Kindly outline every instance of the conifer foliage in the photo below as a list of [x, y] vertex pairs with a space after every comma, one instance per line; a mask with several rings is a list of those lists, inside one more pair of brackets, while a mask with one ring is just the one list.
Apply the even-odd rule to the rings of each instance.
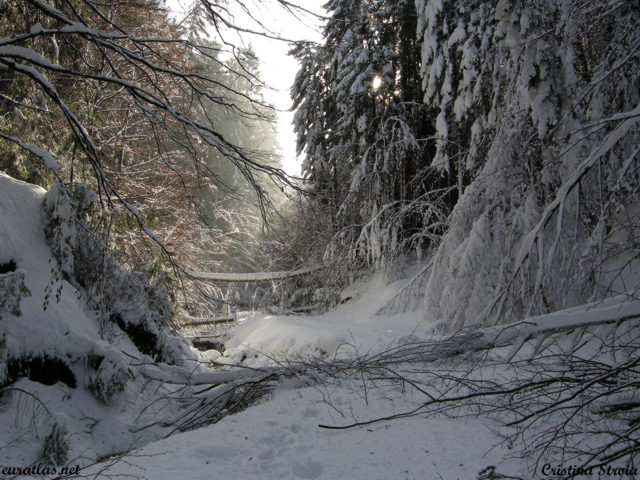
[[476, 323], [494, 323], [595, 300], [614, 293], [638, 294], [627, 282], [637, 260], [639, 154], [638, 23], [638, 3], [615, 0], [597, 3], [576, 0], [568, 2], [502, 1], [417, 1], [421, 39], [424, 102], [436, 109], [437, 152], [433, 163], [444, 169], [454, 163], [471, 179], [455, 207], [426, 283], [425, 317], [444, 320], [448, 329]]
[[329, 257], [348, 259], [349, 265], [358, 266], [383, 263], [399, 251], [415, 249], [420, 251], [431, 244], [433, 234], [441, 230], [441, 223], [446, 214], [447, 190], [436, 192], [437, 188], [448, 185], [442, 175], [430, 168], [431, 146], [429, 139], [435, 129], [428, 108], [422, 102], [419, 72], [419, 49], [415, 33], [417, 14], [411, 1], [346, 1], [334, 0], [327, 5], [330, 16], [325, 28], [325, 44], [321, 46], [300, 45], [293, 51], [303, 64], [292, 90], [296, 112], [295, 125], [298, 136], [298, 150], [306, 155], [303, 171], [315, 196], [315, 204], [322, 209], [330, 238]]
[[425, 317], [449, 330], [476, 323], [494, 323], [599, 299], [614, 293], [637, 294], [627, 283], [637, 263], [639, 145], [638, 2], [611, 0], [597, 3], [582, 1], [491, 0], [341, 1], [329, 1], [324, 45], [299, 45], [294, 52], [303, 64], [293, 89], [299, 152], [305, 154], [304, 172], [323, 216], [330, 244], [325, 257], [346, 260], [353, 267], [385, 264], [409, 252], [428, 253], [433, 264], [418, 278], [424, 297]]

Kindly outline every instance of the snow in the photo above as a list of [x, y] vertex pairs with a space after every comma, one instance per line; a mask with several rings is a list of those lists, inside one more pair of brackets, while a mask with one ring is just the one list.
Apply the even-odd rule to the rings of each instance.
[[273, 360], [260, 354], [267, 353], [269, 357], [321, 355], [328, 357], [334, 356], [339, 350], [348, 346], [357, 348], [362, 352], [402, 341], [425, 327], [419, 314], [415, 312], [404, 313], [393, 316], [378, 313], [408, 281], [400, 280], [385, 286], [384, 274], [380, 273], [366, 279], [360, 280], [343, 293], [343, 298], [352, 298], [335, 308], [323, 314], [298, 316], [257, 313], [243, 319], [226, 344], [227, 349], [218, 361], [233, 364], [244, 362], [249, 365], [262, 365]]
[[0, 45], [0, 56], [8, 58], [16, 58], [20, 60], [25, 60], [43, 67], [54, 70], [59, 68], [44, 57], [32, 49], [29, 48], [11, 45]]
[[505, 326], [498, 326], [485, 329], [483, 333], [485, 341], [489, 344], [496, 344], [513, 343], [514, 348], [521, 346], [526, 340], [532, 338], [536, 334], [587, 327], [591, 325], [598, 325], [618, 322], [624, 319], [635, 319], [640, 318], [640, 301], [630, 299], [629, 295], [618, 295], [618, 296], [601, 301], [562, 310], [545, 315], [530, 317], [520, 322]]
[[[19, 270], [25, 272], [25, 285], [32, 294], [21, 301], [22, 317], [11, 317], [7, 319], [10, 334], [7, 340], [9, 351], [14, 352], [16, 356], [48, 348], [70, 353], [78, 349], [72, 342], [83, 344], [82, 340], [85, 335], [97, 334], [97, 328], [91, 328], [91, 323], [85, 323], [80, 319], [86, 319], [86, 314], [80, 311], [77, 300], [77, 292], [67, 282], [63, 285], [59, 303], [52, 302], [47, 312], [43, 312], [41, 292], [45, 291], [51, 280], [51, 253], [44, 239], [42, 228], [42, 198], [45, 192], [41, 188], [16, 181], [0, 172], [0, 204], [2, 211], [0, 218], [0, 244], [3, 248], [0, 261], [14, 260]], [[46, 321], [39, 322], [34, 320], [46, 316]]]
[[[103, 473], [115, 477], [120, 474], [130, 476], [138, 475], [150, 479], [187, 478], [191, 480], [204, 480], [227, 475], [235, 479], [331, 479], [346, 478], [357, 480], [406, 478], [455, 480], [476, 478], [478, 471], [489, 465], [500, 465], [497, 471], [517, 471], [518, 460], [502, 461], [503, 449], [490, 449], [499, 439], [488, 429], [493, 425], [478, 418], [420, 420], [416, 418], [407, 418], [356, 429], [336, 431], [319, 428], [319, 424], [341, 424], [352, 417], [386, 415], [393, 406], [391, 399], [371, 398], [368, 405], [362, 400], [356, 385], [344, 385], [325, 392], [318, 388], [282, 386], [272, 393], [268, 400], [243, 412], [226, 418], [212, 426], [177, 435], [134, 452]], [[91, 475], [97, 467], [82, 472]]]
[[[99, 318], [98, 314], [87, 307], [85, 295], [57, 273], [58, 265], [44, 236], [44, 200], [46, 192], [42, 188], [18, 181], [0, 172], [0, 263], [15, 262], [17, 272], [22, 274], [29, 294], [21, 298], [19, 317], [0, 309], [0, 382], [5, 382], [5, 362], [9, 359], [56, 359], [69, 370], [77, 387], [73, 388], [59, 381], [52, 385], [45, 385], [22, 376], [8, 386], [0, 397], [0, 421], [3, 425], [0, 437], [1, 465], [9, 458], [13, 465], [29, 465], [39, 457], [45, 436], [55, 427], [63, 428], [72, 455], [81, 455], [83, 463], [114, 454], [165, 436], [161, 429], [151, 428], [135, 434], [135, 428], [159, 413], [163, 408], [152, 408], [145, 412], [152, 400], [168, 392], [171, 388], [142, 378], [145, 358], [123, 331]], [[166, 347], [182, 354], [186, 345], [185, 340], [168, 336], [164, 339]], [[187, 357], [183, 361], [197, 382], [201, 370], [195, 356]], [[101, 359], [100, 365], [94, 369], [87, 368], [91, 358]], [[175, 373], [171, 366], [164, 364], [164, 371]], [[54, 188], [47, 197], [51, 201]], [[122, 392], [117, 392], [121, 381]], [[0, 278], [14, 274], [10, 272]]]
[[462, 42], [466, 36], [466, 32], [465, 27], [463, 22], [459, 22], [455, 29], [452, 33], [448, 40], [448, 46], [450, 47]]
[[[599, 146], [580, 164], [566, 181], [561, 186], [558, 190], [555, 199], [548, 204], [537, 225], [524, 238], [517, 257], [516, 264], [521, 265], [525, 258], [529, 255], [533, 248], [534, 242], [538, 240], [540, 232], [550, 220], [553, 213], [563, 207], [568, 195], [577, 184], [582, 177], [599, 159], [609, 153], [613, 148], [636, 123], [640, 122], [640, 103], [632, 110], [636, 113], [636, 118], [628, 118], [621, 123], [611, 132], [607, 135]], [[630, 163], [636, 156], [631, 156], [627, 161]], [[575, 145], [568, 148], [575, 147]]]
[[[54, 352], [68, 355], [76, 373], [81, 371], [72, 361], [88, 351], [105, 356], [104, 365], [96, 374], [103, 378], [115, 378], [125, 369], [131, 381], [119, 395], [101, 403], [84, 388], [71, 388], [59, 382], [49, 386], [21, 377], [0, 398], [0, 419], [6, 427], [0, 434], [1, 466], [29, 466], [41, 456], [43, 438], [53, 427], [63, 429], [73, 459], [87, 478], [209, 479], [224, 475], [239, 479], [313, 479], [356, 478], [476, 479], [480, 471], [490, 466], [502, 475], [530, 479], [531, 466], [521, 456], [521, 445], [502, 442], [509, 430], [496, 419], [463, 407], [452, 417], [425, 412], [425, 389], [412, 388], [410, 382], [384, 382], [363, 374], [323, 375], [321, 369], [307, 368], [281, 378], [259, 403], [210, 425], [164, 438], [168, 431], [149, 427], [160, 421], [176, 422], [182, 416], [177, 403], [164, 412], [167, 396], [157, 396], [184, 380], [185, 366], [156, 364], [141, 356], [130, 340], [114, 331], [105, 336], [95, 315], [81, 302], [81, 294], [64, 280], [59, 302], [51, 301], [46, 311], [42, 311], [42, 293], [50, 281], [50, 250], [42, 235], [43, 190], [0, 175], [0, 261], [14, 260], [32, 294], [21, 301], [22, 316], [3, 319], [8, 327], [7, 346], [10, 353]], [[200, 400], [216, 399], [234, 385], [267, 377], [274, 365], [287, 369], [289, 363], [314, 357], [316, 361], [347, 361], [436, 338], [417, 305], [394, 314], [387, 307], [429, 269], [428, 265], [407, 268], [403, 279], [388, 282], [382, 272], [364, 277], [342, 293], [343, 303], [326, 313], [301, 316], [252, 313], [233, 331], [222, 354], [213, 350], [198, 354], [204, 363], [218, 364], [217, 370], [205, 369], [195, 357], [190, 359], [190, 387], [201, 386]], [[599, 355], [593, 340], [583, 341], [580, 329], [594, 329], [592, 339], [606, 338], [608, 328], [626, 320], [631, 329], [640, 315], [640, 302], [623, 295], [600, 302], [477, 331], [475, 348], [492, 348], [491, 361], [481, 369], [497, 382], [511, 378], [511, 362], [535, 353], [550, 335], [557, 335], [558, 348], [574, 349], [577, 343], [592, 355]], [[413, 373], [419, 378], [434, 371], [463, 372], [470, 367], [460, 358], [439, 357], [442, 363], [419, 367]], [[629, 400], [629, 391], [618, 397]], [[439, 352], [423, 352], [436, 358]], [[96, 464], [98, 457], [110, 458]]]
[[[50, 387], [23, 378], [14, 385], [38, 397], [54, 415], [38, 422], [43, 425], [64, 425], [70, 435], [71, 448], [83, 452], [82, 475], [92, 475], [102, 470], [102, 475], [162, 479], [184, 478], [203, 479], [225, 472], [238, 479], [263, 478], [429, 478], [437, 472], [443, 479], [472, 478], [484, 466], [499, 464], [504, 451], [488, 449], [500, 440], [491, 432], [492, 422], [470, 417], [453, 421], [439, 418], [422, 421], [409, 418], [341, 432], [319, 428], [318, 424], [339, 425], [358, 419], [370, 419], [415, 406], [417, 400], [392, 387], [363, 397], [362, 386], [350, 378], [339, 384], [319, 386], [304, 378], [282, 381], [273, 393], [258, 405], [211, 426], [176, 435], [90, 468], [94, 452], [107, 456], [153, 440], [153, 434], [132, 436], [129, 414], [124, 416], [121, 407], [98, 404], [86, 390], [70, 389], [60, 383]], [[245, 356], [244, 365], [260, 366], [281, 355], [336, 354], [340, 348], [372, 350], [405, 340], [419, 330], [419, 315], [412, 313], [390, 316], [377, 313], [406, 285], [406, 280], [386, 284], [381, 274], [359, 282], [343, 295], [353, 297], [329, 313], [302, 317], [256, 314], [246, 319], [229, 340], [223, 357], [214, 351], [205, 352], [202, 357], [221, 363], [238, 363]], [[123, 361], [116, 348], [99, 340], [98, 323], [78, 303], [78, 292], [65, 282], [59, 303], [52, 302], [46, 312], [42, 312], [41, 293], [50, 280], [49, 262], [50, 251], [42, 235], [42, 201], [45, 191], [0, 175], [0, 241], [2, 257], [12, 257], [26, 274], [26, 284], [35, 295], [22, 300], [23, 316], [10, 320], [21, 328], [11, 329], [9, 349], [30, 352], [49, 348], [72, 353], [99, 346], [115, 362]], [[29, 465], [39, 455], [41, 440], [35, 432], [16, 448], [3, 448], [3, 465]], [[137, 371], [147, 378], [165, 382], [180, 380], [179, 367], [145, 365]], [[193, 384], [239, 380], [236, 371], [193, 374]], [[27, 427], [20, 421], [0, 435], [0, 445], [4, 446]], [[19, 407], [4, 398], [3, 410]], [[246, 378], [261, 374], [247, 368]], [[512, 461], [504, 466], [514, 470], [519, 463]], [[269, 356], [254, 358], [255, 351], [262, 351]], [[459, 451], [465, 451], [465, 460], [460, 460]], [[217, 387], [208, 394], [217, 394], [222, 387]]]
[[[327, 429], [323, 426], [339, 427], [356, 422], [365, 422], [416, 409], [423, 401], [416, 392], [391, 386], [378, 386], [353, 377], [329, 379], [316, 383], [302, 374], [293, 379], [281, 381], [273, 392], [256, 405], [240, 413], [225, 418], [217, 424], [177, 435], [148, 445], [120, 459], [115, 459], [104, 473], [110, 475], [139, 475], [145, 478], [164, 479], [177, 478], [206, 479], [225, 471], [237, 479], [281, 478], [286, 479], [385, 478], [476, 479], [479, 471], [491, 465], [501, 474], [528, 479], [525, 463], [500, 437], [504, 428], [491, 419], [469, 413], [456, 418], [432, 416], [410, 416], [342, 430]], [[241, 339], [246, 340], [245, 351], [262, 349], [263, 359], [313, 353], [327, 346], [326, 336], [342, 322], [348, 322], [350, 344], [377, 350], [371, 342], [380, 332], [371, 332], [393, 323], [399, 334], [410, 322], [399, 328], [393, 318], [376, 315], [378, 308], [397, 292], [402, 282], [385, 286], [380, 276], [361, 283], [351, 294], [361, 296], [328, 313], [313, 317], [275, 316], [255, 316], [247, 319], [226, 345], [233, 345]], [[532, 334], [557, 329], [571, 330], [577, 326], [630, 317], [640, 317], [640, 303], [621, 296], [605, 302], [574, 308], [548, 315], [531, 318], [507, 327], [493, 327], [483, 331], [484, 342], [506, 345], [503, 356], [512, 360]], [[304, 342], [291, 342], [277, 343], [276, 338], [303, 338]], [[236, 346], [225, 352], [226, 361], [237, 356]], [[343, 332], [332, 337], [335, 343], [345, 339]], [[248, 357], [245, 363], [256, 366], [261, 362]], [[89, 476], [104, 464], [83, 471]], [[495, 379], [503, 374], [493, 366]]]
[[[182, 338], [145, 323], [144, 308], [135, 305], [125, 323], [149, 328], [180, 361], [168, 366], [143, 355], [123, 329], [88, 300], [73, 274], [77, 238], [70, 199], [61, 189], [46, 192], [0, 174], [0, 264], [16, 263], [16, 271], [0, 274], [5, 296], [20, 299], [20, 315], [10, 302], [0, 303], [0, 410], [2, 462], [25, 466], [41, 458], [47, 433], [62, 430], [72, 457], [82, 463], [83, 475], [204, 478], [221, 475], [237, 478], [478, 478], [478, 471], [490, 465], [511, 477], [534, 478], [522, 450], [541, 448], [555, 454], [547, 442], [553, 426], [529, 432], [535, 443], [500, 443], [509, 432], [494, 415], [477, 416], [467, 407], [438, 416], [423, 409], [432, 393], [453, 395], [444, 382], [420, 383], [438, 368], [472, 390], [479, 375], [499, 388], [538, 376], [560, 382], [559, 398], [590, 371], [571, 370], [570, 365], [623, 371], [630, 379], [600, 377], [574, 390], [582, 399], [569, 396], [551, 406], [570, 413], [558, 441], [590, 444], [630, 422], [629, 439], [637, 443], [637, 374], [637, 322], [640, 316], [637, 240], [637, 175], [629, 175], [637, 165], [640, 112], [636, 84], [633, 26], [620, 38], [615, 21], [598, 48], [592, 49], [593, 65], [587, 65], [575, 53], [578, 25], [600, 27], [592, 18], [580, 24], [580, 8], [550, 29], [545, 14], [568, 13], [571, 2], [521, 4], [503, 0], [485, 5], [417, 0], [426, 103], [437, 112], [434, 167], [467, 166], [468, 180], [460, 173], [460, 196], [435, 254], [417, 277], [388, 282], [382, 272], [362, 279], [342, 293], [342, 302], [328, 312], [310, 315], [249, 314], [226, 339], [223, 351], [194, 352]], [[164, 438], [184, 416], [183, 404], [198, 400], [207, 409], [237, 385], [260, 382], [277, 374], [259, 403], [206, 427]], [[354, 49], [358, 36], [349, 30], [334, 56], [339, 66], [337, 90], [356, 98], [368, 92], [375, 72], [369, 64], [392, 58], [388, 53]], [[354, 243], [373, 265], [398, 238], [380, 229], [382, 214], [394, 204], [366, 199], [361, 215], [372, 214]], [[55, 90], [40, 69], [59, 71], [59, 67], [27, 47], [0, 44], [0, 54], [13, 69], [28, 76], [55, 100]], [[442, 361], [421, 360], [410, 379], [376, 363], [381, 380], [359, 364], [360, 360], [419, 342], [424, 356]], [[22, 372], [10, 379], [8, 362], [53, 357], [74, 374], [77, 387], [61, 380], [47, 386]], [[528, 408], [502, 406], [499, 414], [521, 416], [536, 410], [527, 426], [555, 419], [547, 411], [549, 391], [527, 390], [528, 404], [516, 395], [509, 398]], [[215, 282], [284, 279], [306, 271], [248, 274], [186, 272]], [[381, 173], [392, 173], [388, 156], [362, 161], [351, 178], [351, 198], [367, 186], [366, 167], [382, 159]], [[60, 32], [110, 38], [102, 33], [68, 21], [54, 8], [36, 0], [43, 11], [65, 23]], [[300, 135], [329, 139], [331, 131], [305, 117], [314, 107], [295, 115]], [[334, 130], [354, 124], [360, 134], [370, 121], [349, 109], [353, 98], [337, 105], [342, 115]], [[57, 262], [43, 234], [43, 199], [46, 218], [60, 220]], [[157, 94], [121, 79], [95, 75], [91, 78], [132, 88], [152, 105], [160, 105]], [[54, 156], [38, 146], [14, 142], [57, 171]], [[398, 312], [388, 307], [409, 290], [419, 297]], [[167, 112], [191, 125], [213, 144], [218, 141], [170, 106]], [[307, 176], [330, 166], [326, 157], [304, 167]], [[465, 364], [457, 350], [485, 355], [476, 365]], [[437, 337], [438, 327], [452, 331], [467, 326], [459, 337]], [[438, 352], [436, 340], [455, 342], [454, 349]], [[68, 119], [87, 135], [67, 107], [60, 104]], [[525, 318], [530, 314], [578, 304], [572, 308]], [[126, 300], [117, 298], [108, 308], [125, 309]], [[29, 35], [49, 35], [38, 22]], [[116, 290], [124, 272], [104, 285]], [[91, 357], [100, 357], [100, 366], [89, 368]], [[113, 454], [105, 464], [88, 465]], [[418, 142], [408, 133], [402, 143]], [[591, 283], [577, 277], [600, 276]], [[480, 325], [514, 322], [480, 329]], [[305, 79], [300, 89], [312, 88]]]
[[277, 272], [242, 273], [207, 272], [198, 272], [189, 270], [185, 270], [185, 273], [191, 277], [203, 280], [208, 280], [220, 282], [242, 282], [265, 281], [288, 278], [305, 275], [317, 271], [319, 268], [306, 268], [293, 271]]

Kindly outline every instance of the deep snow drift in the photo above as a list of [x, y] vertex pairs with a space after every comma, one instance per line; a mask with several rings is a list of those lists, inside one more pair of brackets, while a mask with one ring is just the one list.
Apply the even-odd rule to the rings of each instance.
[[[491, 448], [501, 441], [490, 429], [498, 427], [494, 422], [479, 418], [431, 419], [410, 418], [343, 431], [322, 430], [317, 424], [337, 424], [357, 418], [368, 418], [390, 414], [394, 408], [402, 408], [419, 400], [405, 397], [396, 389], [375, 392], [365, 403], [358, 382], [349, 381], [338, 385], [307, 387], [300, 385], [282, 385], [260, 404], [211, 426], [178, 435], [149, 445], [125, 458], [114, 460], [107, 473], [133, 475], [151, 479], [176, 479], [204, 480], [230, 477], [236, 479], [335, 479], [345, 478], [357, 480], [384, 479], [448, 480], [477, 478], [479, 470], [491, 465], [499, 465], [498, 472], [519, 472], [521, 463], [518, 459], [503, 460], [503, 456], [509, 452], [505, 447]], [[97, 471], [89, 468], [85, 473]]]
[[424, 336], [428, 329], [417, 311], [408, 311], [391, 316], [383, 310], [402, 288], [407, 284], [407, 280], [399, 280], [387, 285], [382, 272], [358, 281], [344, 291], [342, 296], [348, 300], [327, 312], [313, 315], [276, 315], [256, 313], [242, 319], [225, 344], [226, 350], [219, 363], [259, 365], [270, 361], [266, 356], [318, 355], [331, 358], [339, 348], [358, 347], [362, 352], [373, 349], [381, 349], [391, 344], [403, 343], [418, 335]]

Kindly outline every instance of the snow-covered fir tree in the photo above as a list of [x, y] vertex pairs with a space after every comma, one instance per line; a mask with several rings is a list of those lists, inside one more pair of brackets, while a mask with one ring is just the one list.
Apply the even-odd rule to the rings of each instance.
[[584, 1], [530, 1], [418, 0], [414, 3], [375, 1], [344, 2], [330, 1], [324, 46], [299, 46], [295, 53], [303, 64], [293, 90], [299, 151], [306, 153], [304, 172], [322, 210], [327, 216], [329, 242], [325, 260], [349, 260], [350, 269], [373, 264], [379, 266], [410, 250], [431, 256], [434, 265], [422, 276], [425, 318], [452, 329], [473, 323], [493, 323], [597, 299], [615, 291], [628, 291], [618, 267], [634, 261], [638, 172], [638, 63], [637, 4], [613, 0], [594, 6]]
[[[486, 2], [418, 1], [422, 42], [422, 67], [425, 102], [436, 109], [437, 151], [433, 164], [446, 169], [456, 162], [470, 179], [452, 214], [447, 232], [435, 257], [425, 293], [425, 318], [440, 321], [448, 330], [474, 323], [490, 323], [545, 312], [626, 290], [622, 284], [625, 274], [612, 266], [629, 262], [638, 243], [625, 235], [637, 230], [638, 221], [633, 212], [638, 200], [638, 60], [637, 7], [630, 2], [612, 1], [595, 6], [591, 2], [503, 1]], [[617, 279], [605, 273], [609, 269], [616, 271]]]
[[327, 7], [332, 16], [326, 23], [324, 46], [298, 46], [295, 53], [303, 65], [292, 90], [296, 112], [295, 127], [298, 134], [298, 151], [306, 155], [303, 171], [327, 219], [330, 242], [325, 261], [346, 260], [349, 268], [384, 264], [400, 251], [416, 250], [420, 252], [433, 244], [434, 237], [441, 231], [447, 208], [454, 198], [449, 190], [450, 176], [430, 168], [433, 145], [434, 124], [429, 107], [422, 103], [419, 46], [415, 36], [417, 13], [412, 2], [368, 1], [349, 2], [333, 1]]

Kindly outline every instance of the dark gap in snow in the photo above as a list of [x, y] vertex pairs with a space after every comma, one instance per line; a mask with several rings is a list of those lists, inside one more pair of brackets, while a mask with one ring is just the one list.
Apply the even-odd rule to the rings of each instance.
[[4, 263], [0, 263], [0, 274], [3, 274], [15, 271], [17, 267], [16, 261], [12, 259], [7, 262]]
[[223, 352], [225, 348], [223, 342], [210, 339], [195, 338], [191, 340], [193, 347], [199, 350], [203, 351], [212, 350], [216, 350], [220, 352]]
[[12, 359], [7, 362], [7, 384], [10, 384], [22, 377], [26, 377], [33, 381], [46, 385], [53, 385], [58, 382], [62, 382], [71, 388], [76, 388], [77, 383], [74, 375], [66, 364], [62, 360], [45, 356], [41, 357]]
[[126, 333], [133, 343], [138, 349], [142, 353], [149, 356], [155, 360], [160, 362], [164, 360], [159, 347], [158, 349], [158, 336], [151, 332], [142, 325], [136, 325], [124, 322], [120, 314], [115, 313], [110, 316], [110, 320], [116, 323], [121, 330]]
[[94, 355], [95, 354], [91, 354], [87, 356], [87, 366], [91, 369], [95, 371], [97, 371], [104, 359], [104, 356]]

